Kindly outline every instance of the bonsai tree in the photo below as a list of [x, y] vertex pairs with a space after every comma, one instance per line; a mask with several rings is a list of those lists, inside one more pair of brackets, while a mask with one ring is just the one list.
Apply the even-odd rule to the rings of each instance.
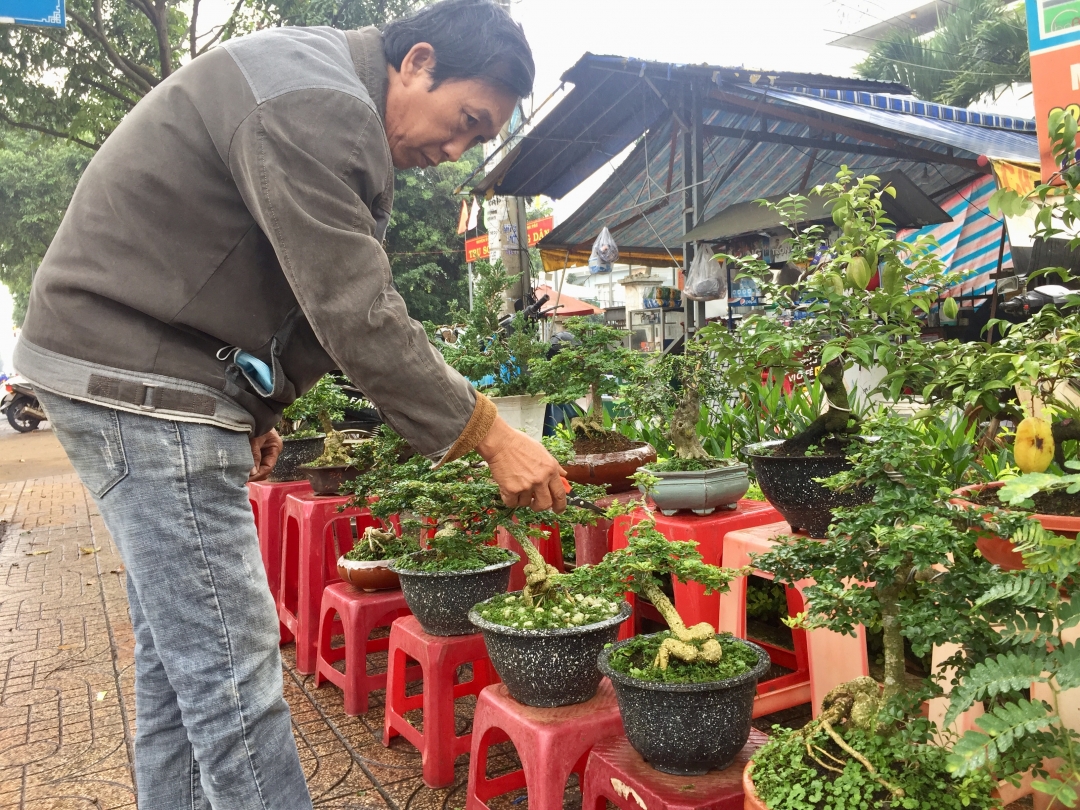
[[[569, 574], [553, 577], [553, 584], [576, 591], [599, 592], [612, 597], [630, 591], [649, 600], [665, 620], [670, 630], [656, 641], [656, 650], [651, 662], [651, 669], [667, 671], [673, 659], [687, 664], [704, 663], [718, 664], [723, 656], [723, 649], [717, 638], [715, 627], [705, 622], [688, 628], [663, 589], [663, 577], [670, 577], [685, 583], [691, 581], [705, 586], [706, 593], [724, 592], [733, 578], [746, 572], [722, 568], [704, 563], [695, 543], [688, 541], [670, 541], [656, 530], [654, 520], [648, 519], [635, 524], [629, 531], [627, 547], [610, 552], [596, 565], [579, 567]], [[618, 504], [611, 514], [624, 512], [626, 508]], [[640, 506], [632, 503], [629, 508]]]
[[[893, 187], [880, 188], [877, 176], [856, 177], [852, 171], [842, 166], [836, 181], [816, 187], [812, 193], [826, 198], [832, 206], [832, 219], [841, 232], [833, 245], [826, 246], [826, 230], [819, 224], [800, 229], [808, 199], [794, 194], [776, 203], [762, 203], [775, 210], [791, 233], [792, 261], [801, 271], [794, 284], [777, 284], [771, 267], [759, 257], [717, 256], [735, 265], [741, 277], [754, 277], [762, 291], [767, 312], [746, 317], [732, 333], [719, 323], [703, 328], [701, 337], [723, 367], [726, 378], [738, 391], [748, 391], [766, 375], [781, 376], [790, 371], [815, 371], [828, 405], [805, 429], [787, 439], [781, 450], [784, 455], [804, 455], [811, 447], [842, 451], [860, 429], [843, 372], [853, 367], [882, 366], [888, 372], [874, 391], [898, 400], [907, 382], [909, 366], [928, 351], [917, 338], [928, 315], [940, 304], [942, 315], [956, 315], [957, 302], [947, 296], [949, 285], [958, 280], [934, 254], [934, 243], [926, 237], [912, 245], [895, 238], [895, 228], [884, 212], [883, 195], [896, 195]], [[870, 284], [880, 270], [880, 284]]]
[[[530, 372], [531, 362], [546, 355], [547, 345], [539, 340], [537, 328], [520, 311], [507, 320], [503, 313], [505, 294], [517, 278], [506, 273], [500, 261], [493, 264], [481, 261], [474, 265], [474, 289], [472, 309], [467, 312], [452, 305], [451, 316], [454, 322], [463, 326], [440, 330], [428, 323], [429, 333], [449, 364], [474, 384], [478, 390], [490, 396], [511, 396], [538, 393], [538, 384]], [[444, 334], [453, 338], [452, 343], [440, 337]]]
[[571, 426], [577, 436], [592, 439], [600, 438], [611, 432], [605, 429], [603, 396], [618, 394], [623, 382], [640, 362], [642, 355], [621, 345], [624, 331], [583, 317], [574, 317], [566, 320], [565, 329], [573, 338], [573, 342], [564, 344], [550, 359], [538, 359], [531, 364], [530, 371], [539, 387], [547, 393], [545, 401], [557, 404], [571, 402], [588, 396], [589, 406], [584, 416], [573, 419]]
[[343, 419], [345, 409], [350, 405], [351, 401], [336, 383], [333, 376], [328, 374], [323, 376], [312, 388], [284, 409], [280, 426], [283, 437], [294, 438], [307, 438], [317, 435], [320, 430], [328, 436], [333, 432], [332, 421]]
[[304, 400], [302, 407], [298, 410], [308, 419], [315, 419], [325, 436], [324, 452], [307, 466], [315, 467], [348, 466], [354, 462], [349, 448], [345, 443], [345, 435], [334, 429], [332, 422], [343, 418], [345, 409], [351, 402], [334, 380], [332, 375], [324, 375], [309, 392], [292, 404], [290, 408]]
[[865, 505], [839, 510], [825, 542], [803, 537], [784, 538], [773, 550], [755, 559], [755, 565], [786, 584], [812, 578], [805, 590], [805, 612], [789, 622], [793, 627], [851, 633], [857, 625], [881, 632], [884, 656], [883, 686], [864, 678], [842, 686], [825, 698], [820, 718], [801, 730], [782, 734], [755, 757], [754, 779], [759, 793], [770, 807], [780, 808], [812, 782], [822, 802], [837, 801], [857, 786], [871, 806], [920, 799], [938, 798], [943, 794], [964, 799], [945, 806], [989, 807], [992, 782], [984, 771], [951, 781], [945, 768], [945, 750], [929, 745], [935, 729], [920, 717], [922, 700], [940, 693], [942, 686], [931, 678], [913, 679], [907, 670], [906, 648], [917, 658], [928, 659], [935, 644], [959, 644], [965, 653], [945, 662], [962, 672], [1000, 646], [994, 623], [1007, 620], [1007, 612], [973, 611], [976, 598], [1003, 575], [976, 553], [977, 530], [985, 527], [983, 515], [950, 509], [944, 477], [950, 463], [937, 448], [922, 441], [922, 431], [907, 420], [885, 414], [873, 426], [880, 440], [851, 448], [852, 468], [827, 482], [835, 488], [873, 485], [874, 499]]
[[668, 442], [667, 454], [670, 460], [663, 466], [649, 465], [650, 469], [706, 469], [717, 464], [718, 460], [712, 459], [703, 447], [699, 431], [703, 407], [718, 398], [727, 390], [720, 376], [713, 352], [702, 342], [695, 340], [687, 344], [683, 354], [656, 355], [650, 363], [638, 367], [632, 384], [623, 393], [628, 410], [639, 419], [652, 421], [659, 426]]

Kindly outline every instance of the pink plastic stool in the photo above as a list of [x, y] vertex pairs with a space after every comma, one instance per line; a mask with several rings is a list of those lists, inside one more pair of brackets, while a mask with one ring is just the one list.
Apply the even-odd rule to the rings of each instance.
[[[402, 735], [421, 752], [423, 781], [430, 788], [446, 787], [454, 782], [454, 764], [457, 757], [469, 751], [472, 734], [456, 735], [454, 700], [464, 696], [478, 694], [487, 686], [499, 680], [489, 660], [482, 634], [445, 637], [433, 636], [424, 632], [414, 616], [398, 618], [392, 625], [389, 642], [386, 703], [383, 744], [389, 746], [393, 736]], [[423, 692], [419, 695], [405, 696], [406, 681], [412, 679], [407, 669], [407, 659], [418, 661], [423, 679]], [[419, 730], [405, 718], [406, 711], [423, 710], [423, 732]], [[472, 681], [460, 682], [457, 676], [458, 667], [472, 663]]]
[[[832, 689], [840, 684], [868, 674], [868, 662], [864, 628], [858, 625], [854, 637], [826, 630], [805, 631], [806, 671], [759, 683], [753, 716], [758, 717], [808, 702], [812, 704], [813, 717], [818, 717], [822, 698]], [[779, 522], [729, 533], [725, 541], [724, 566], [734, 568], [750, 565], [750, 555], [765, 553], [776, 545], [776, 538], [793, 534], [787, 522]], [[746, 638], [746, 576], [732, 580], [729, 591], [721, 596], [718, 631], [731, 633], [740, 638]], [[802, 609], [802, 592], [813, 580], [802, 580], [794, 585], [798, 600], [788, 587], [789, 614]], [[772, 579], [771, 573], [755, 570], [756, 575]]]
[[[544, 531], [546, 535], [533, 541], [541, 555], [550, 564], [560, 571], [565, 571], [559, 526], [550, 526], [542, 525], [538, 527]], [[500, 527], [497, 533], [497, 546], [508, 549], [519, 555], [519, 561], [512, 566], [509, 587], [509, 592], [518, 591], [524, 588], [526, 580], [523, 568], [527, 563], [527, 559], [521, 546], [515, 538], [504, 529]]]
[[[387, 673], [367, 674], [367, 655], [388, 650], [389, 638], [370, 639], [371, 632], [378, 627], [389, 627], [396, 618], [411, 615], [401, 591], [395, 590], [364, 592], [344, 581], [327, 584], [323, 592], [316, 659], [315, 684], [318, 688], [324, 680], [331, 682], [344, 692], [344, 713], [354, 716], [366, 713], [369, 705], [369, 693], [386, 687]], [[339, 619], [345, 644], [340, 647], [331, 647], [336, 613]], [[344, 673], [336, 670], [332, 664], [344, 659], [346, 665]]]
[[[490, 799], [527, 786], [529, 810], [562, 810], [566, 783], [571, 773], [577, 773], [582, 780], [589, 752], [598, 741], [623, 732], [622, 720], [612, 686], [605, 677], [596, 696], [585, 703], [557, 708], [538, 708], [522, 705], [513, 699], [503, 684], [488, 687], [479, 694], [474, 717], [466, 810], [487, 810]], [[489, 779], [486, 773], [489, 747], [508, 739], [513, 742], [523, 767], [508, 774]]]
[[[282, 517], [285, 497], [289, 494], [311, 492], [310, 482], [306, 480], [283, 482], [248, 482], [249, 501], [251, 505], [259, 539], [261, 555], [271, 594], [276, 604], [280, 590], [281, 565]], [[279, 622], [280, 638], [282, 644], [292, 641], [293, 636], [287, 627]]]
[[596, 744], [589, 756], [582, 785], [582, 810], [604, 810], [607, 801], [625, 810], [744, 810], [743, 772], [750, 758], [769, 738], [762, 732], [752, 729], [748, 741], [732, 765], [721, 771], [713, 771], [706, 775], [692, 777], [666, 774], [654, 769], [634, 750], [625, 736], [612, 737]]
[[350, 499], [345, 496], [317, 496], [313, 494], [291, 494], [286, 497], [283, 511], [282, 546], [280, 589], [277, 603], [279, 619], [296, 638], [296, 668], [302, 675], [315, 673], [316, 651], [323, 589], [328, 584], [339, 580], [336, 564], [338, 556], [347, 552], [368, 526], [382, 526], [381, 522], [370, 515], [370, 510], [351, 507], [338, 512]]

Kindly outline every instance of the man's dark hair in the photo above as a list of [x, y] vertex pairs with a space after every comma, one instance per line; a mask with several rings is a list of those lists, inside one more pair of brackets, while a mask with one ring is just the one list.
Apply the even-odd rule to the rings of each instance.
[[508, 11], [490, 0], [442, 0], [407, 18], [393, 21], [385, 25], [383, 31], [384, 52], [390, 65], [399, 70], [406, 55], [417, 43], [426, 42], [433, 47], [435, 54], [432, 91], [445, 81], [476, 79], [503, 86], [519, 98], [531, 95], [535, 71], [532, 53], [521, 26], [513, 21]]

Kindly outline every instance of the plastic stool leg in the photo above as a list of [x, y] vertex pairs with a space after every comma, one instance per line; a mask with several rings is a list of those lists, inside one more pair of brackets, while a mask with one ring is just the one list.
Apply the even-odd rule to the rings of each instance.
[[[426, 682], [423, 697], [424, 722], [422, 760], [423, 781], [429, 787], [435, 789], [451, 785], [454, 781], [456, 722], [454, 711], [454, 689], [444, 689], [430, 688]], [[453, 672], [448, 673], [434, 672], [431, 683], [452, 683]], [[439, 750], [445, 740], [447, 750]]]

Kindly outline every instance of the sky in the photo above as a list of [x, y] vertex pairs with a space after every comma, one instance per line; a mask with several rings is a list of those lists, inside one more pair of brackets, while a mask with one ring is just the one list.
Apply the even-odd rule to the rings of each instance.
[[[559, 76], [587, 52], [677, 63], [692, 63], [853, 76], [853, 66], [865, 56], [861, 52], [829, 46], [828, 42], [921, 5], [921, 0], [512, 0], [512, 14], [522, 25], [532, 47], [537, 70], [534, 97], [537, 105], [559, 86]], [[606, 167], [554, 205], [557, 224], [572, 212], [594, 191], [612, 169]], [[235, 0], [201, 0], [200, 28], [213, 26], [225, 20]], [[10, 358], [11, 340], [7, 328], [0, 331], [0, 364]], [[9, 323], [9, 299], [0, 285], [0, 324]]]

